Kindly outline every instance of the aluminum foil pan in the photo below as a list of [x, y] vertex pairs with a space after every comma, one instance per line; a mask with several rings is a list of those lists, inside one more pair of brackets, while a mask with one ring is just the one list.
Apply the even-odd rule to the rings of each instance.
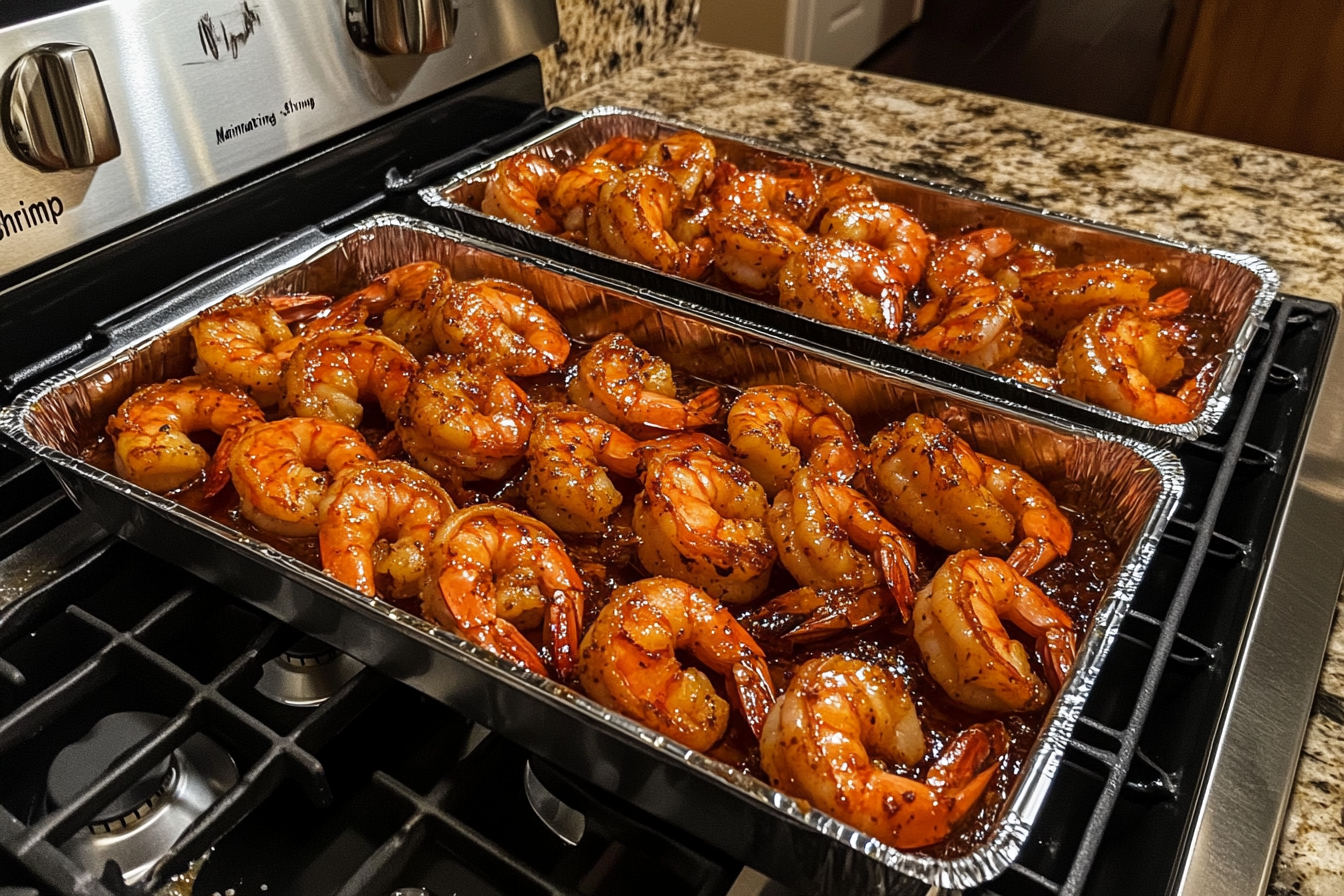
[[[808, 155], [791, 149], [637, 110], [599, 106], [464, 171], [445, 184], [423, 188], [419, 197], [449, 224], [505, 244], [518, 246], [604, 275], [746, 317], [776, 331], [804, 335], [873, 366], [912, 373], [935, 382], [961, 385], [1014, 406], [1027, 407], [1158, 443], [1197, 438], [1212, 430], [1229, 405], [1232, 389], [1256, 331], [1278, 289], [1278, 274], [1259, 257], [1205, 248], [1048, 211], [960, 189]], [[721, 155], [739, 164], [787, 158], [860, 172], [869, 176], [880, 199], [904, 205], [936, 233], [945, 235], [988, 226], [1004, 227], [1024, 242], [1037, 242], [1057, 251], [1060, 265], [1118, 258], [1152, 271], [1159, 281], [1155, 293], [1183, 285], [1198, 291], [1190, 311], [1207, 316], [1214, 324], [1210, 345], [1222, 363], [1210, 394], [1198, 416], [1184, 424], [1153, 424], [878, 338], [816, 321], [721, 288], [676, 277], [489, 216], [480, 211], [486, 178], [499, 160], [529, 150], [562, 166], [573, 164], [593, 148], [622, 134], [650, 141], [690, 128], [713, 138]]]
[[[1064, 423], [1049, 425], [888, 372], [875, 372], [840, 355], [800, 351], [783, 337], [761, 336], [741, 325], [653, 294], [623, 291], [549, 261], [509, 253], [443, 228], [395, 215], [379, 215], [330, 235], [310, 230], [228, 271], [170, 294], [148, 314], [120, 330], [117, 345], [28, 391], [0, 413], [0, 434], [48, 464], [79, 506], [105, 528], [237, 594], [311, 634], [444, 702], [572, 772], [723, 849], [781, 882], [807, 892], [924, 893], [932, 885], [962, 889], [983, 883], [1011, 864], [1027, 837], [1075, 724], [1184, 484], [1179, 461], [1162, 448]], [[949, 859], [897, 851], [788, 797], [755, 778], [667, 739], [552, 681], [534, 675], [382, 601], [365, 597], [284, 553], [78, 459], [121, 401], [138, 386], [188, 372], [192, 360], [187, 325], [198, 312], [235, 293], [296, 291], [342, 294], [393, 266], [423, 259], [438, 260], [459, 277], [500, 277], [526, 285], [579, 339], [595, 339], [618, 328], [683, 370], [741, 386], [770, 382], [809, 382], [833, 394], [852, 411], [860, 428], [870, 430], [916, 410], [945, 420], [980, 450], [1018, 464], [1037, 476], [1077, 484], [1076, 503], [1093, 508], [1123, 556], [1080, 646], [1076, 666], [1045, 718], [1043, 727], [986, 838], [967, 853]]]

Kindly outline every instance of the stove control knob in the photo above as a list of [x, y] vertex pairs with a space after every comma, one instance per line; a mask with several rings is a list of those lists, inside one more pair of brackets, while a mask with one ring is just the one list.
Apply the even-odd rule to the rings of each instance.
[[43, 45], [21, 56], [6, 73], [0, 98], [0, 120], [11, 150], [24, 162], [47, 171], [95, 166], [117, 157], [121, 151], [118, 135], [94, 56], [87, 46], [60, 43]]
[[453, 43], [458, 13], [451, 0], [347, 0], [347, 25], [356, 45], [369, 53], [399, 55], [428, 55], [445, 49]]

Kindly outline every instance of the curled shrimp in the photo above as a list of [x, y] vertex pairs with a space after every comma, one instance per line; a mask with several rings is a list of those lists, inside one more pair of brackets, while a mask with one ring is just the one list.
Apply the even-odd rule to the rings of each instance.
[[801, 250], [789, 257], [780, 270], [778, 285], [781, 306], [818, 320], [894, 340], [900, 338], [908, 283], [895, 258], [867, 244], [821, 237], [808, 239]]
[[503, 160], [495, 167], [487, 181], [480, 209], [486, 214], [503, 219], [526, 228], [553, 234], [560, 233], [560, 225], [542, 204], [558, 182], [559, 172], [552, 163], [532, 153], [522, 153]]
[[677, 577], [728, 603], [743, 603], [758, 597], [766, 586], [777, 554], [762, 521], [768, 505], [764, 490], [744, 468], [722, 457], [708, 445], [682, 443], [645, 451], [644, 490], [634, 505], [633, 530], [640, 540], [637, 551], [640, 562], [650, 573]]
[[317, 534], [319, 527], [319, 507], [333, 476], [349, 466], [376, 461], [375, 452], [356, 431], [341, 424], [317, 418], [295, 417], [251, 425], [238, 439], [228, 457], [227, 469], [238, 494], [242, 514], [260, 529], [287, 537], [305, 537]]
[[914, 413], [904, 421], [890, 425], [873, 437], [870, 447], [872, 470], [870, 481], [875, 499], [890, 518], [930, 543], [949, 551], [972, 549], [1010, 555], [1009, 563], [1024, 575], [1033, 574], [1058, 557], [1068, 554], [1072, 541], [1072, 527], [1047, 489], [1022, 469], [974, 451], [942, 421]]
[[[918, 594], [913, 606], [913, 635], [933, 679], [958, 704], [977, 711], [1024, 712], [1042, 708], [1067, 675], [1076, 655], [1072, 619], [1035, 585], [1001, 559], [983, 556], [975, 551], [963, 551], [948, 557], [927, 587]], [[1037, 649], [1049, 686], [1034, 673], [1025, 646], [1009, 636], [1001, 620], [1006, 620], [1036, 640]]]
[[398, 460], [346, 466], [335, 478], [319, 505], [318, 538], [323, 569], [336, 579], [369, 596], [407, 598], [419, 595], [428, 566], [428, 552], [437, 527], [457, 508], [432, 476]]
[[566, 406], [546, 408], [537, 415], [528, 446], [528, 471], [524, 481], [525, 497], [532, 512], [557, 531], [567, 533], [595, 533], [601, 531], [623, 500], [621, 493], [611, 481], [608, 471], [633, 479], [638, 473], [638, 441], [615, 426], [580, 408]]
[[603, 157], [592, 157], [584, 160], [560, 174], [549, 198], [551, 211], [565, 232], [579, 231], [583, 229], [587, 211], [596, 205], [602, 185], [611, 180], [622, 172], [622, 166]]
[[506, 280], [479, 279], [455, 283], [430, 312], [434, 335], [440, 349], [447, 354], [464, 354], [474, 361], [495, 366], [510, 376], [536, 376], [558, 369], [569, 357], [570, 343], [561, 325], [549, 311], [537, 302], [530, 291]]
[[196, 376], [143, 387], [124, 400], [105, 428], [114, 441], [114, 463], [117, 474], [131, 482], [156, 493], [172, 491], [192, 481], [210, 466], [211, 454], [190, 438], [192, 432], [210, 431], [223, 436], [215, 454], [226, 456], [239, 432], [248, 425], [265, 419], [262, 410], [241, 388], [216, 384]]
[[782, 639], [803, 642], [841, 629], [862, 627], [887, 614], [896, 606], [891, 599], [908, 604], [913, 600], [916, 554], [914, 546], [902, 531], [884, 517], [865, 495], [809, 466], [796, 471], [789, 487], [779, 492], [765, 516], [766, 527], [779, 552], [779, 561], [804, 589], [804, 594], [790, 593], [767, 603], [753, 613], [753, 621], [766, 622], [778, 633], [780, 617], [791, 617], [792, 625]]
[[525, 452], [534, 419], [534, 412], [523, 389], [497, 369], [473, 365], [460, 356], [429, 358], [408, 389], [395, 427], [403, 446], [419, 466], [445, 481], [503, 478]]
[[774, 385], [752, 387], [744, 391], [734, 403], [727, 416], [727, 430], [734, 458], [746, 468], [772, 498], [789, 483], [793, 476], [804, 463], [815, 463], [840, 481], [849, 481], [857, 472], [863, 453], [850, 416], [830, 395], [812, 386], [800, 384], [796, 386]]
[[666, 361], [637, 346], [623, 333], [613, 333], [596, 342], [579, 362], [577, 373], [568, 386], [568, 396], [571, 401], [609, 421], [624, 426], [645, 426], [656, 430], [675, 431], [710, 425], [716, 421], [721, 404], [720, 389], [712, 387], [683, 402], [676, 398], [676, 388], [671, 367]]
[[931, 250], [932, 239], [919, 221], [907, 210], [892, 203], [870, 201], [846, 204], [830, 210], [820, 221], [818, 232], [821, 236], [866, 243], [882, 250], [893, 256], [905, 277], [907, 287], [912, 287], [920, 281]]
[[1056, 392], [1060, 391], [1060, 377], [1057, 369], [1037, 362], [1015, 357], [993, 368], [991, 372], [1049, 391]]
[[973, 726], [951, 740], [922, 782], [894, 773], [874, 760], [911, 767], [922, 760], [926, 747], [920, 721], [902, 680], [873, 665], [840, 656], [816, 658], [800, 666], [770, 713], [761, 737], [761, 766], [773, 785], [872, 837], [901, 850], [924, 847], [945, 839], [977, 804], [998, 767], [998, 759], [1007, 749], [1007, 733], [1000, 722]]
[[[560, 539], [541, 522], [501, 505], [480, 505], [457, 510], [440, 525], [432, 547], [430, 571], [421, 594], [424, 616], [473, 643], [538, 674], [572, 681], [579, 659], [580, 621], [583, 615], [584, 585]], [[542, 628], [543, 646], [540, 653], [521, 631]]]
[[992, 369], [1013, 357], [1022, 344], [1021, 317], [1011, 294], [983, 272], [992, 262], [1008, 254], [1017, 243], [1008, 232], [997, 227], [938, 242], [931, 253], [926, 280], [934, 299], [919, 310], [915, 321], [923, 332], [907, 341], [914, 347], [977, 367]]
[[1180, 350], [1185, 340], [1185, 330], [1180, 324], [1157, 321], [1120, 305], [1096, 311], [1066, 335], [1057, 357], [1063, 394], [1153, 423], [1178, 423], [1191, 421], [1203, 404], [1217, 362], [1212, 362], [1179, 387], [1175, 395], [1159, 391], [1180, 378], [1185, 366]]
[[708, 234], [713, 243], [716, 268], [726, 277], [741, 286], [754, 291], [764, 291], [775, 284], [785, 263], [807, 240], [806, 232], [785, 217], [734, 207], [722, 211], [711, 213], [706, 219]]
[[649, 146], [646, 142], [630, 136], [617, 136], [593, 149], [584, 157], [584, 161], [599, 159], [610, 162], [624, 169], [639, 166]]
[[708, 677], [698, 669], [683, 665], [677, 657], [678, 650], [694, 656], [701, 664], [722, 675], [729, 697], [758, 736], [776, 696], [763, 651], [733, 616], [711, 596], [685, 582], [669, 578], [648, 578], [618, 588], [585, 635], [580, 652], [579, 677], [586, 693], [599, 703], [617, 711], [690, 748], [704, 751], [722, 739], [729, 722], [730, 703], [716, 693]]
[[282, 312], [326, 306], [331, 302], [330, 297], [313, 295], [254, 297], [234, 296], [200, 314], [190, 328], [197, 355], [196, 372], [222, 383], [239, 386], [248, 390], [263, 408], [273, 406], [279, 401], [282, 393], [281, 380], [283, 364], [294, 345], [294, 335]]
[[364, 416], [363, 402], [375, 401], [388, 421], [395, 421], [406, 393], [419, 365], [409, 351], [384, 334], [366, 328], [327, 331], [305, 339], [286, 362], [283, 377], [284, 394], [281, 405], [284, 410], [301, 417], [320, 417], [352, 427], [358, 427]]
[[449, 268], [435, 262], [419, 261], [400, 266], [384, 273], [359, 290], [346, 296], [317, 318], [305, 333], [313, 333], [315, 325], [325, 329], [341, 329], [367, 325], [373, 317], [380, 317], [378, 329], [403, 346], [418, 359], [422, 359], [436, 349], [430, 318], [431, 309], [440, 301], [444, 292], [453, 282]]
[[707, 137], [692, 131], [682, 131], [648, 146], [641, 160], [641, 165], [656, 168], [667, 173], [675, 183], [683, 202], [690, 202], [702, 188], [711, 184], [714, 177], [716, 154], [715, 146]]
[[713, 246], [707, 238], [688, 244], [679, 243], [670, 232], [682, 198], [676, 181], [667, 172], [652, 168], [636, 168], [613, 178], [601, 187], [595, 215], [601, 245], [620, 258], [638, 262], [688, 279], [698, 279], [703, 276], [712, 257]]
[[1021, 286], [1026, 302], [1026, 317], [1035, 329], [1054, 339], [1059, 339], [1086, 317], [1102, 307], [1124, 305], [1155, 318], [1172, 317], [1186, 310], [1190, 296], [1187, 290], [1174, 290], [1150, 301], [1150, 292], [1157, 280], [1149, 271], [1114, 262], [1084, 264], [1026, 275], [1021, 278]]

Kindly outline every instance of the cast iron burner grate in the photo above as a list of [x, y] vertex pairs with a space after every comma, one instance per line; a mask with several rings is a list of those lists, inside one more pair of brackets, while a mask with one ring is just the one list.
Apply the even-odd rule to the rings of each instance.
[[[0, 452], [0, 608], [0, 884], [90, 896], [154, 892], [209, 850], [195, 892], [387, 894], [400, 887], [440, 893], [725, 893], [739, 868], [711, 847], [685, 837], [531, 759], [543, 784], [587, 816], [579, 845], [566, 845], [533, 815], [522, 789], [527, 752], [371, 669], [361, 670], [316, 708], [281, 705], [255, 690], [264, 665], [301, 641], [301, 633], [102, 532], [80, 517], [42, 467]], [[1086, 709], [1030, 841], [1015, 865], [982, 892], [999, 896], [1162, 891], [1181, 853], [1200, 774], [1256, 587], [1256, 580], [1325, 360], [1336, 313], [1323, 303], [1286, 298], [1275, 305], [1257, 338], [1230, 410], [1216, 433], [1180, 449], [1189, 481], [1185, 493]], [[198, 731], [225, 747], [238, 767], [239, 782], [200, 816], [145, 879], [128, 888], [114, 867], [92, 873], [75, 865], [58, 847], [99, 815], [101, 809]], [[135, 710], [167, 717], [162, 727], [113, 762], [104, 776], [71, 802], [44, 815], [45, 776], [50, 759], [108, 713]]]

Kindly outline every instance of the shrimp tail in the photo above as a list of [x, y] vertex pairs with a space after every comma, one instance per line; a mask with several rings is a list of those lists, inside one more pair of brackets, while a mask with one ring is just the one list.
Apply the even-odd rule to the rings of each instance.
[[562, 592], [556, 590], [549, 602], [543, 648], [548, 666], [554, 671], [556, 679], [563, 682], [572, 682], [577, 675], [581, 630], [578, 606]]
[[722, 397], [719, 387], [715, 386], [703, 391], [686, 402], [687, 427], [710, 426], [717, 421], [722, 405]]
[[[1005, 753], [1010, 739], [1002, 722], [996, 720], [971, 726], [952, 739], [924, 778], [928, 786], [945, 794], [949, 790], [960, 789], [965, 798], [966, 809], [973, 805], [998, 766], [997, 757]], [[960, 804], [964, 801], [959, 797], [956, 802]]]
[[401, 440], [400, 434], [396, 429], [392, 429], [374, 446], [377, 457], [382, 461], [402, 453], [404, 449]]
[[235, 446], [247, 426], [245, 424], [228, 428], [223, 434], [207, 468], [203, 492], [207, 498], [218, 494], [231, 480], [229, 462]]
[[1024, 576], [1030, 576], [1058, 558], [1060, 554], [1054, 545], [1044, 538], [1027, 537], [1020, 542], [1008, 558], [1007, 563]]
[[891, 614], [891, 603], [884, 588], [874, 588], [849, 590], [837, 589], [820, 592], [813, 588], [805, 587], [780, 595], [743, 617], [743, 621], [751, 623], [756, 631], [770, 633], [766, 638], [791, 643], [801, 643], [826, 637], [841, 631], [859, 629]]
[[915, 575], [911, 558], [897, 543], [892, 537], [885, 536], [880, 540], [874, 555], [882, 575], [883, 580], [895, 601], [903, 621], [908, 622], [911, 618], [915, 597], [913, 584]]
[[493, 625], [477, 629], [462, 630], [465, 638], [499, 656], [511, 660], [532, 672], [543, 677], [551, 677], [547, 667], [536, 648], [517, 627], [504, 619], [496, 619]]
[[1073, 632], [1066, 628], [1053, 626], [1044, 630], [1038, 639], [1037, 644], [1047, 678], [1053, 690], [1058, 691], [1072, 666], [1076, 655], [1076, 646]]
[[1169, 291], [1153, 299], [1143, 307], [1143, 312], [1147, 317], [1157, 319], [1165, 319], [1175, 317], [1186, 311], [1192, 297], [1190, 291], [1184, 288], [1178, 288]]
[[297, 294], [270, 297], [266, 300], [275, 310], [286, 324], [291, 324], [304, 320], [331, 306], [333, 302], [332, 296], [317, 294]]
[[735, 662], [732, 667], [731, 684], [733, 698], [740, 708], [755, 737], [759, 739], [770, 711], [775, 702], [777, 695], [770, 673], [763, 656], [757, 656]]

